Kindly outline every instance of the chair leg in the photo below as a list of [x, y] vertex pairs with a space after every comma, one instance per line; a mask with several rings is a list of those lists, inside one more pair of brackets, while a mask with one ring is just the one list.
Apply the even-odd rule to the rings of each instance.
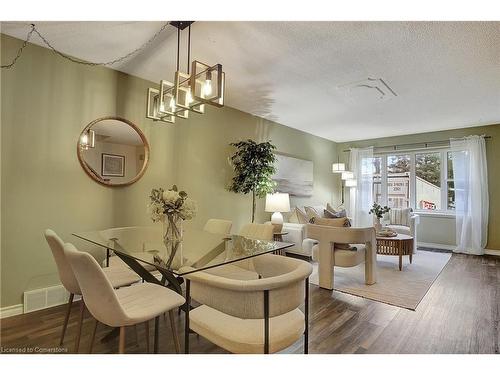
[[80, 302], [80, 311], [79, 315], [78, 320], [77, 334], [75, 342], [75, 347], [74, 352], [78, 354], [80, 341], [81, 336], [82, 326], [85, 308], [85, 305], [84, 300], [82, 295], [82, 298]]
[[146, 348], [148, 354], [150, 351], [150, 328], [149, 321], [146, 321], [145, 323], [145, 327], [146, 343]]
[[158, 315], [157, 317], [155, 317], [154, 336], [154, 353], [156, 354], [158, 353], [159, 345], [159, 328], [160, 320]]
[[134, 325], [134, 331], [136, 346], [140, 345], [139, 344], [138, 333], [137, 329], [137, 325]]
[[179, 354], [181, 349], [180, 350], [180, 345], [178, 333], [176, 327], [175, 319], [175, 315], [173, 311], [171, 309], [169, 312], [170, 324], [172, 332], [173, 339], [175, 348], [177, 354]]
[[120, 354], [124, 354], [125, 352], [125, 326], [121, 326], [123, 327], [120, 327], [119, 347], [119, 352]]
[[72, 292], [69, 296], [69, 299], [67, 305], [67, 310], [63, 326], [62, 333], [59, 345], [62, 346], [64, 340], [65, 334], [71, 311], [74, 295]]
[[99, 321], [95, 320], [93, 331], [91, 336], [89, 350], [89, 354], [91, 354], [93, 349], [93, 345], [95, 338], [98, 322]]

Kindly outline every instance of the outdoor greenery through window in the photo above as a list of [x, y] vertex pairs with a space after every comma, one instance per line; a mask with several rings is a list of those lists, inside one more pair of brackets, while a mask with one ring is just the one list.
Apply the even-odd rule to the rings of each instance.
[[442, 212], [453, 211], [455, 207], [455, 197], [451, 153], [447, 150], [434, 150], [430, 151], [420, 151], [378, 155], [372, 159], [373, 173], [373, 197], [375, 202], [393, 208], [404, 208], [409, 207], [421, 211], [435, 211]]

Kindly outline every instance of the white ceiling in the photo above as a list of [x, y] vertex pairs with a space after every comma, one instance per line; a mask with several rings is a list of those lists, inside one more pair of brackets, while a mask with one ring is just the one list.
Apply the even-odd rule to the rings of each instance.
[[[500, 22], [195, 22], [192, 27], [192, 57], [210, 64], [221, 63], [226, 73], [226, 105], [338, 142], [473, 126], [500, 122]], [[163, 22], [35, 22], [38, 28], [54, 46], [64, 52], [94, 62], [114, 59], [131, 51], [150, 38], [161, 26]], [[172, 80], [175, 67], [176, 30], [170, 26], [149, 48], [114, 68], [156, 82], [162, 79]], [[382, 78], [398, 96], [387, 95], [381, 100], [379, 91], [351, 84], [369, 78]], [[26, 23], [2, 22], [1, 32], [23, 39], [29, 29]], [[37, 36], [32, 42], [42, 44]], [[183, 55], [181, 67], [186, 65]]]
[[128, 124], [121, 121], [113, 120], [102, 120], [93, 125], [91, 128], [95, 133], [97, 137], [100, 136], [101, 141], [107, 143], [112, 143], [126, 145], [138, 146], [142, 146], [143, 142], [136, 130]]

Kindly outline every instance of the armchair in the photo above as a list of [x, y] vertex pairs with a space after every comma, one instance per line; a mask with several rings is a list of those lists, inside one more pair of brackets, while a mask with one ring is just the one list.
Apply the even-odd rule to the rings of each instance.
[[417, 214], [413, 213], [411, 208], [401, 209], [397, 208], [393, 208], [389, 213], [385, 215], [384, 220], [387, 227], [391, 229], [400, 234], [404, 234], [412, 236], [414, 240], [413, 249], [413, 253], [416, 253], [417, 247], [417, 227], [421, 217]]
[[[352, 267], [365, 262], [365, 284], [370, 285], [376, 283], [377, 279], [376, 250], [376, 242], [375, 231], [373, 227], [363, 228], [337, 227], [307, 224], [307, 237], [317, 242], [312, 246], [313, 258], [318, 261], [319, 287], [327, 289], [333, 290], [334, 274], [334, 266], [345, 267]], [[336, 244], [355, 244], [356, 250], [349, 250], [337, 247]]]

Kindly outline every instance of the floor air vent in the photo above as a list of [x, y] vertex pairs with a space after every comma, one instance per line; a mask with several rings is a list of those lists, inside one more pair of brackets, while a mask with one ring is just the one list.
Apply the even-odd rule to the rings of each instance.
[[[24, 313], [27, 313], [67, 303], [69, 297], [69, 293], [66, 290], [62, 285], [58, 285], [41, 289], [33, 290], [24, 292]], [[76, 300], [80, 298], [75, 298]]]

